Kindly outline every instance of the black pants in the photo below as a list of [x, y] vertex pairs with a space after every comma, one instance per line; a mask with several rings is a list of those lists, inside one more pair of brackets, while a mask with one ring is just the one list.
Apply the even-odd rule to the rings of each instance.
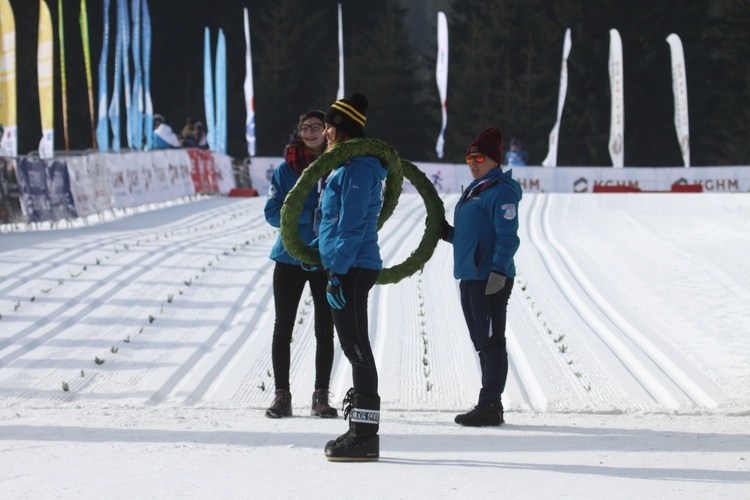
[[501, 405], [501, 395], [506, 385], [508, 370], [508, 363], [505, 332], [507, 313], [507, 306], [514, 283], [514, 278], [508, 278], [503, 289], [497, 294], [488, 297], [484, 293], [488, 280], [460, 281], [460, 292], [462, 308], [474, 348], [478, 352], [482, 376], [482, 387], [479, 394], [479, 403], [491, 403], [497, 405]]
[[352, 366], [353, 386], [355, 393], [373, 395], [378, 395], [378, 374], [369, 338], [368, 327], [368, 296], [380, 273], [379, 269], [351, 268], [348, 273], [339, 276], [346, 304], [343, 309], [332, 309], [333, 319], [342, 349]]
[[316, 356], [315, 361], [316, 373], [315, 388], [328, 389], [329, 385], [334, 355], [333, 336], [333, 322], [326, 294], [327, 277], [323, 271], [307, 272], [299, 266], [277, 262], [274, 269], [273, 280], [273, 288], [276, 314], [272, 344], [272, 358], [275, 380], [275, 388], [289, 390], [290, 348], [298, 306], [304, 289], [305, 283], [309, 282], [313, 300], [316, 343]]

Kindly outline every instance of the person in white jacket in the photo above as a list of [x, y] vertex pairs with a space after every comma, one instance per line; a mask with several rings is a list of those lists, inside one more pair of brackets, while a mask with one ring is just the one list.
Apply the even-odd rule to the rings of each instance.
[[172, 129], [163, 115], [155, 114], [153, 120], [154, 129], [153, 134], [153, 149], [159, 149], [177, 148], [181, 147], [179, 139]]

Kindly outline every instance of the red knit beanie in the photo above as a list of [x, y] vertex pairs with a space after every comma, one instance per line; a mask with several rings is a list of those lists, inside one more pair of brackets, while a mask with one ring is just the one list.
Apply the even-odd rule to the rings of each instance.
[[491, 158], [493, 160], [500, 164], [502, 160], [502, 148], [503, 144], [502, 139], [502, 134], [500, 128], [494, 126], [484, 129], [472, 143], [468, 147], [466, 151], [466, 155], [475, 154], [480, 153]]

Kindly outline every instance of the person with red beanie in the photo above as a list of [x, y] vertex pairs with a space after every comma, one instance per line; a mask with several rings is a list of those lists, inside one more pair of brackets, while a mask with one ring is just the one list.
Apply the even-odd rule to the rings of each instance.
[[474, 180], [462, 194], [454, 210], [453, 226], [442, 220], [443, 239], [454, 245], [454, 277], [459, 280], [460, 300], [472, 343], [479, 356], [482, 378], [477, 405], [469, 412], [457, 415], [453, 421], [463, 426], [498, 426], [505, 422], [501, 397], [507, 380], [508, 364], [505, 332], [508, 303], [516, 275], [514, 256], [520, 245], [518, 214], [518, 208], [522, 195], [522, 188], [512, 177], [511, 170], [504, 171], [500, 163], [502, 159], [502, 131], [494, 125], [483, 130], [466, 149], [466, 160]]

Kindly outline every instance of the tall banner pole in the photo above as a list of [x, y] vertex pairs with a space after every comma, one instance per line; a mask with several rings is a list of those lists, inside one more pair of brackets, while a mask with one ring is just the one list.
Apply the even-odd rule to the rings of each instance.
[[63, 7], [62, 0], [58, 0], [58, 32], [60, 49], [60, 59], [62, 103], [63, 127], [64, 131], [65, 149], [66, 156], [69, 154], [68, 114], [67, 109], [67, 89], [65, 63], [64, 27], [63, 16]]
[[666, 40], [670, 47], [671, 57], [673, 92], [675, 113], [674, 120], [677, 137], [685, 168], [690, 168], [690, 151], [687, 89], [686, 74], [683, 45], [679, 36], [673, 33], [668, 36]]
[[436, 148], [437, 158], [442, 159], [444, 155], [444, 136], [447, 124], [447, 95], [448, 73], [448, 33], [447, 18], [443, 11], [439, 11], [437, 21], [437, 40], [438, 48], [436, 66], [436, 80], [440, 99], [442, 118], [441, 129], [437, 141]]
[[338, 34], [339, 56], [339, 85], [337, 93], [337, 100], [343, 99], [345, 95], [344, 82], [344, 59], [343, 36], [342, 9], [341, 2], [338, 5]]
[[213, 82], [212, 61], [210, 47], [210, 32], [208, 26], [204, 30], [204, 102], [206, 118], [206, 123], [207, 131], [206, 138], [210, 149], [216, 151], [215, 128], [215, 112], [214, 99]]
[[246, 116], [245, 131], [248, 153], [251, 158], [256, 155], [255, 119], [253, 78], [250, 34], [248, 9], [244, 8], [244, 27], [246, 47], [245, 59], [246, 67], [246, 73], [244, 83], [244, 89], [246, 108]]
[[92, 149], [97, 150], [94, 101], [93, 90], [93, 81], [91, 67], [91, 62], [89, 42], [89, 35], [86, 0], [81, 0], [80, 9], [79, 22], [81, 30], [85, 69], [89, 102], [89, 109], [91, 126], [92, 140]]
[[42, 131], [42, 138], [39, 145], [39, 158], [48, 159], [54, 157], [54, 102], [53, 71], [54, 55], [53, 28], [50, 11], [45, 1], [40, 0], [40, 8], [38, 34], [38, 47], [37, 64], [38, 86]]
[[142, 0], [142, 16], [143, 30], [142, 34], [143, 42], [143, 80], [144, 112], [142, 123], [145, 139], [145, 150], [150, 151], [153, 147], [153, 106], [150, 87], [150, 77], [151, 45], [152, 37], [150, 17], [147, 1]]
[[16, 45], [15, 22], [12, 8], [8, 0], [0, 0], [0, 122], [4, 128], [3, 134], [0, 138], [0, 156], [17, 157], [17, 91], [16, 68]]
[[623, 67], [622, 44], [619, 32], [615, 29], [610, 29], [610, 38], [609, 69], [611, 96], [611, 112], [610, 135], [608, 147], [613, 167], [620, 168], [624, 166], [624, 99], [623, 76]]
[[108, 80], [108, 74], [107, 69], [110, 31], [109, 16], [110, 0], [103, 0], [103, 36], [102, 49], [99, 62], [98, 73], [98, 119], [96, 131], [97, 144], [99, 151], [105, 152], [109, 151], [109, 124], [107, 114]]
[[215, 89], [216, 97], [216, 121], [215, 125], [216, 129], [215, 139], [216, 143], [216, 151], [226, 154], [227, 150], [227, 93], [226, 40], [223, 30], [219, 29], [218, 39], [216, 53]]
[[133, 58], [134, 74], [132, 93], [131, 106], [129, 114], [129, 120], [131, 125], [132, 141], [132, 147], [137, 150], [143, 150], [143, 135], [142, 118], [144, 110], [142, 92], [142, 82], [143, 76], [141, 62], [141, 0], [132, 0], [131, 5], [132, 41], [131, 45]]
[[568, 74], [567, 61], [572, 47], [571, 36], [571, 31], [568, 27], [565, 32], [561, 69], [558, 102], [557, 115], [555, 124], [549, 136], [549, 142], [548, 153], [542, 163], [542, 166], [549, 167], [556, 167], [559, 141], [559, 132], [562, 114], [568, 86]]
[[109, 119], [111, 126], [113, 135], [112, 142], [112, 148], [114, 152], [120, 152], [121, 148], [121, 106], [122, 72], [122, 38], [123, 32], [122, 28], [123, 4], [123, 0], [117, 0], [117, 24], [115, 44], [115, 56], [114, 69], [113, 92], [109, 110]]

